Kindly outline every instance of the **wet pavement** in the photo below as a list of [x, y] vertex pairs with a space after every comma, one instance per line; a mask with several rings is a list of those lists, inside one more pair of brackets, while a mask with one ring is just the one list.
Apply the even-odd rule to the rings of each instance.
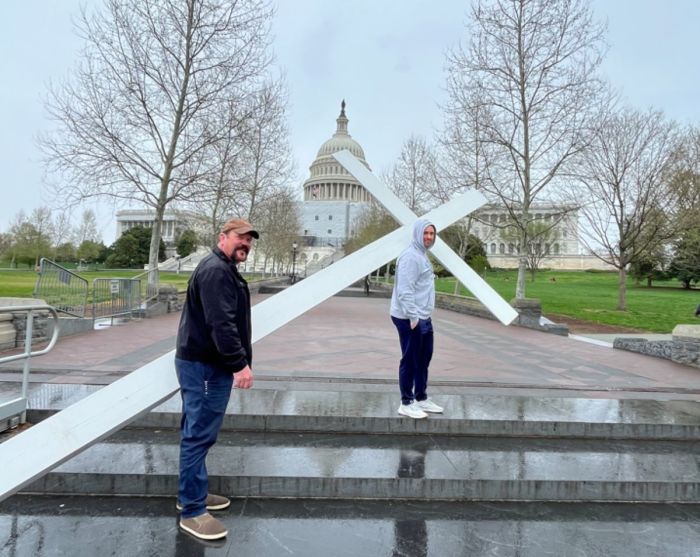
[[700, 553], [700, 507], [695, 505], [535, 504], [421, 502], [321, 501], [310, 500], [278, 501], [247, 499], [234, 501], [231, 507], [216, 515], [230, 529], [227, 539], [217, 542], [201, 542], [178, 530], [173, 498], [117, 499], [66, 497], [17, 497], [0, 505], [0, 556], [39, 557], [62, 555], [74, 557], [119, 556], [185, 557], [234, 555], [238, 557], [322, 556], [335, 557], [455, 557], [459, 556], [578, 557], [693, 557]]
[[[445, 414], [418, 421], [397, 417], [396, 369], [399, 357], [398, 339], [388, 316], [388, 299], [334, 297], [255, 345], [255, 389], [234, 392], [220, 441], [210, 453], [211, 486], [238, 497], [220, 516], [231, 532], [222, 543], [204, 544], [179, 531], [173, 498], [156, 496], [175, 493], [179, 402], [177, 395], [129, 428], [70, 460], [40, 481], [43, 490], [123, 494], [118, 497], [61, 495], [16, 495], [0, 504], [0, 556], [164, 555], [445, 556], [460, 555], [683, 556], [700, 555], [700, 504], [655, 504], [653, 501], [700, 501], [700, 370], [629, 352], [441, 310], [435, 312], [436, 351], [431, 367], [430, 395], [446, 408]], [[173, 349], [179, 315], [172, 314], [61, 339], [53, 352], [33, 360], [30, 393], [31, 416], [41, 419]], [[0, 367], [0, 399], [16, 396], [18, 364]], [[526, 502], [537, 498], [560, 500], [570, 497], [583, 503]], [[644, 504], [595, 503], [619, 498]], [[299, 497], [333, 497], [322, 501]]]
[[[325, 433], [276, 433], [222, 432], [207, 460], [210, 490], [228, 496], [281, 497], [342, 499], [350, 497], [391, 500], [587, 501], [700, 502], [698, 463], [700, 442], [552, 439], [346, 434], [329, 431]], [[75, 456], [24, 490], [30, 493], [74, 493], [116, 495], [144, 494], [167, 495], [177, 491], [179, 430], [125, 430]]]

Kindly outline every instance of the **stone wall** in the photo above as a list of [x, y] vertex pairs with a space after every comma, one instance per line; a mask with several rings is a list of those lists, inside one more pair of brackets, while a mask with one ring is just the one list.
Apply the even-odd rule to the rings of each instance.
[[[24, 346], [26, 331], [27, 311], [10, 311], [0, 313], [2, 332], [0, 343], [0, 348], [4, 349]], [[49, 315], [47, 311], [35, 311], [33, 314], [33, 324], [32, 337], [33, 341], [40, 341], [47, 340], [50, 334], [47, 323]], [[14, 298], [4, 297], [0, 299], [0, 307], [11, 308], [15, 306], [42, 305], [47, 304], [44, 300], [32, 298]]]
[[[569, 330], [567, 326], [548, 322], [542, 318], [540, 301], [536, 299], [526, 299], [522, 300], [514, 300], [510, 302], [519, 315], [512, 325], [520, 326], [567, 337]], [[444, 293], [436, 293], [436, 307], [492, 320], [498, 320], [490, 311], [475, 298]], [[372, 287], [387, 290], [390, 296], [392, 286], [382, 282], [372, 282]]]
[[[33, 311], [32, 338], [33, 343], [45, 341], [49, 339], [50, 332], [48, 323], [50, 319], [48, 311]], [[16, 346], [23, 348], [27, 331], [27, 320], [28, 312], [13, 312], [13, 323], [16, 333]]]
[[16, 344], [16, 332], [13, 323], [13, 317], [11, 313], [0, 313], [0, 350], [4, 350], [10, 348], [14, 348]]
[[647, 340], [643, 338], [616, 338], [613, 344], [614, 348], [630, 351], [670, 360], [682, 364], [700, 368], [700, 325], [681, 324], [676, 326], [673, 331], [671, 340]]

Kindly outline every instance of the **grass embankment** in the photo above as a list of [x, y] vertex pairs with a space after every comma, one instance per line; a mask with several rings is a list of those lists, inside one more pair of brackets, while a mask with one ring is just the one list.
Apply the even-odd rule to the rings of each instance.
[[[33, 271], [23, 270], [0, 270], [0, 297], [31, 297], [36, 285], [37, 273]], [[112, 278], [133, 278], [144, 271], [134, 270], [81, 271], [76, 274], [88, 281], [88, 289], [92, 289], [92, 281], [97, 278], [107, 279]], [[190, 273], [160, 272], [160, 283], [171, 284], [181, 290], [185, 290]]]
[[[540, 271], [536, 276], [535, 282], [531, 282], [529, 276], [526, 285], [526, 297], [541, 300], [543, 315], [563, 315], [591, 322], [661, 333], [670, 333], [676, 324], [700, 322], [694, 315], [694, 311], [700, 300], [700, 289], [683, 290], [677, 281], [657, 282], [651, 288], [627, 279], [627, 311], [617, 311], [618, 289], [618, 274], [609, 272]], [[517, 271], [494, 271], [486, 273], [485, 279], [506, 301], [515, 298]], [[437, 290], [450, 293], [454, 293], [454, 278], [445, 278], [437, 280]], [[464, 295], [471, 295], [463, 286], [460, 293]]]

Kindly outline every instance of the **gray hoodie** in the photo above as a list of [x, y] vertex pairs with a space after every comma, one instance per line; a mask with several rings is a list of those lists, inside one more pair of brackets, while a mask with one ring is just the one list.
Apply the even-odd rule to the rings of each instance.
[[426, 228], [433, 224], [426, 219], [418, 219], [414, 225], [411, 244], [402, 252], [397, 261], [394, 289], [392, 294], [390, 314], [394, 317], [413, 321], [430, 318], [434, 308], [435, 302], [434, 275], [432, 266], [427, 255], [427, 249], [423, 243], [423, 235]]

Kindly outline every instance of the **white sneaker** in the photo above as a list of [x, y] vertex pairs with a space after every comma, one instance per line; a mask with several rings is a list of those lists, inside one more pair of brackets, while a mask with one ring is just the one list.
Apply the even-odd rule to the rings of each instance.
[[424, 412], [431, 413], [443, 413], [443, 407], [438, 405], [428, 398], [428, 399], [421, 401], [415, 401], [414, 404]]
[[419, 407], [416, 402], [406, 405], [402, 404], [399, 406], [398, 413], [402, 415], [416, 419], [426, 418], [429, 415]]

